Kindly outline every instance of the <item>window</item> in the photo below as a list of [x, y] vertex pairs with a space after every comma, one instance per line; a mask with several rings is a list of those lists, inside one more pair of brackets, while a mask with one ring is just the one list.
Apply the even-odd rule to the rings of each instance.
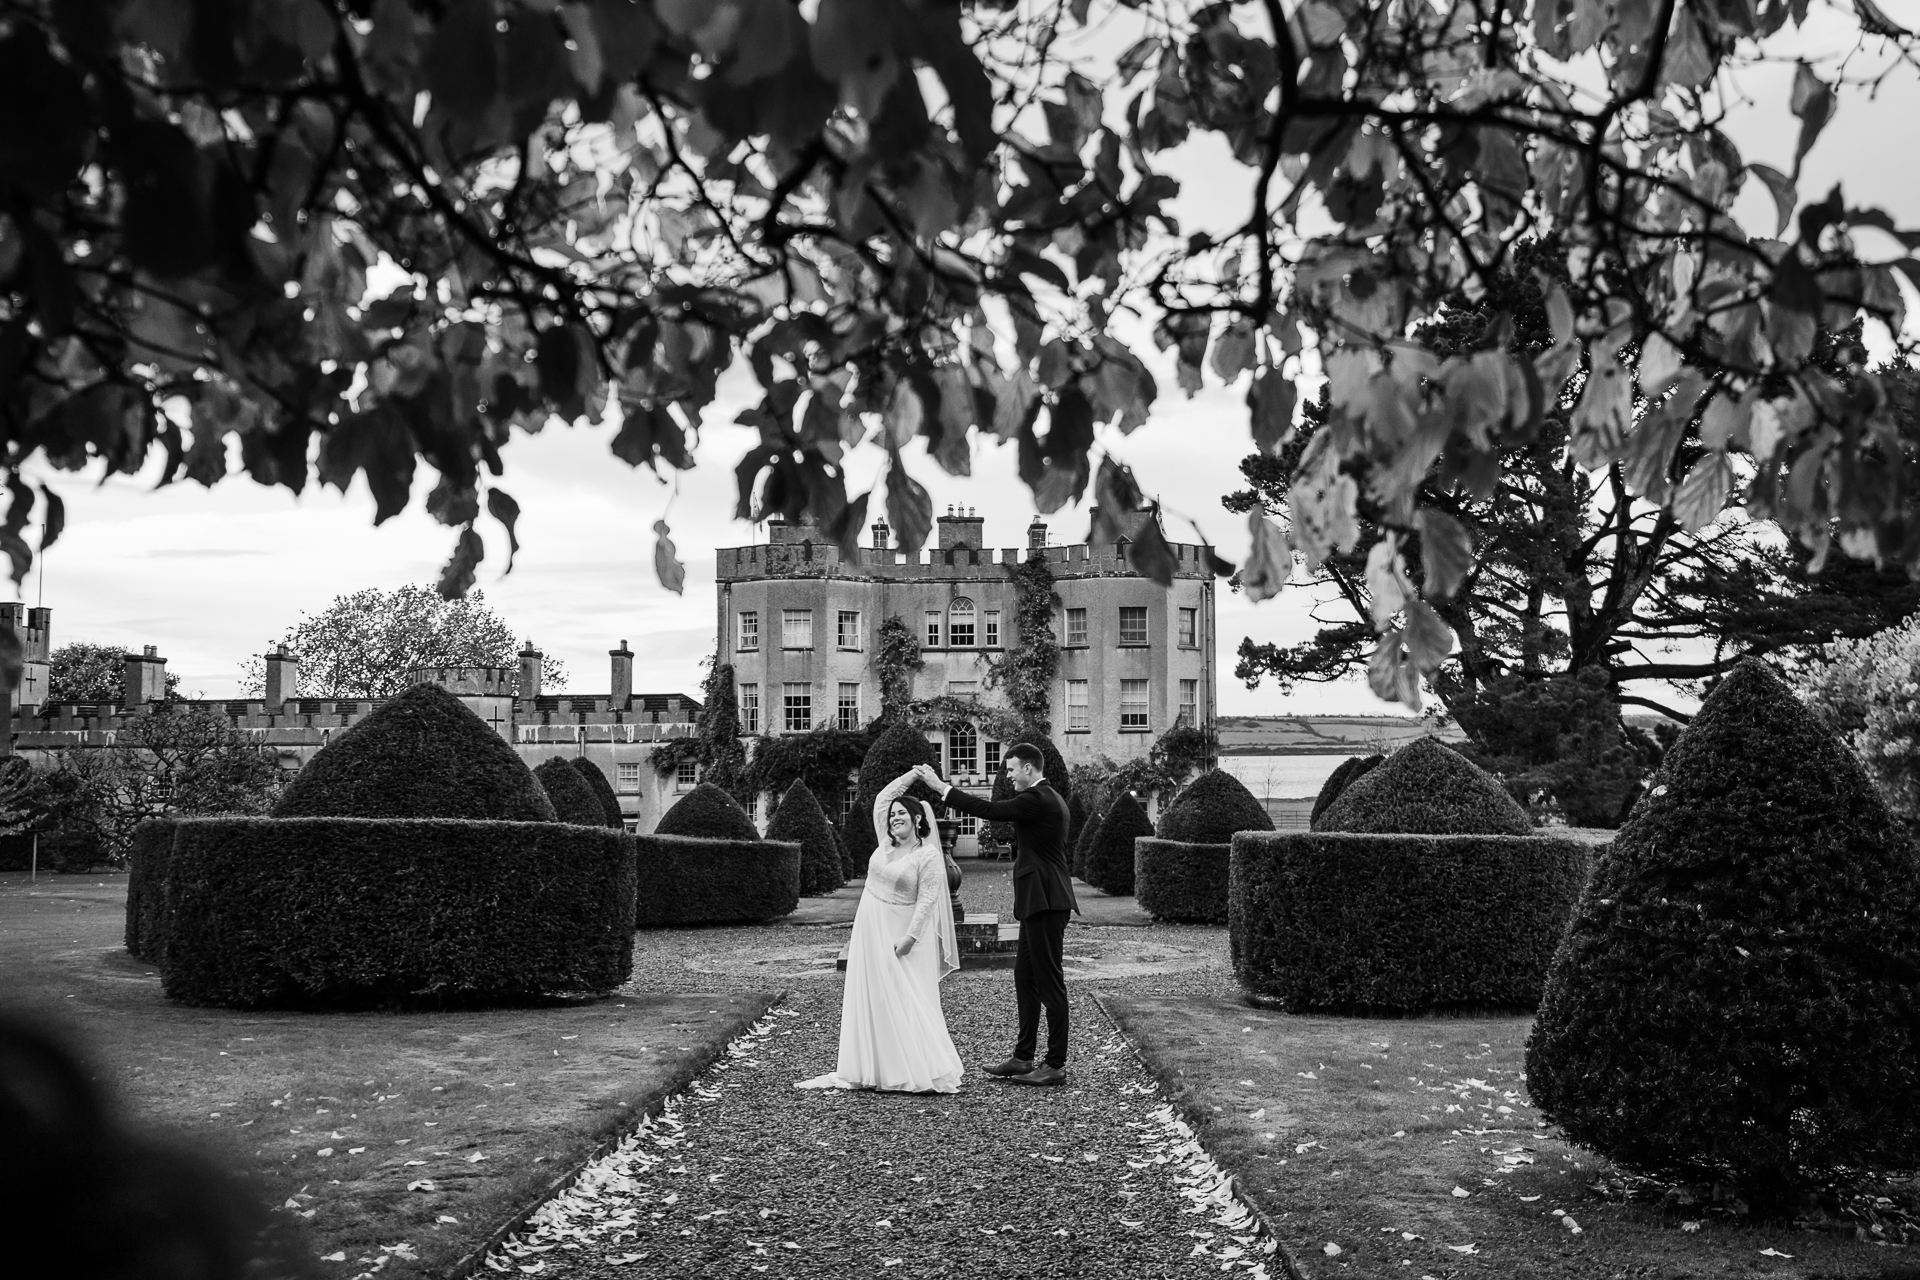
[[1148, 730], [1148, 681], [1144, 679], [1122, 679], [1121, 683], [1120, 708], [1120, 730], [1124, 732]]
[[1068, 608], [1066, 612], [1066, 637], [1065, 644], [1071, 646], [1085, 646], [1087, 642], [1087, 610], [1083, 608]]
[[741, 611], [738, 615], [738, 635], [737, 648], [741, 651], [757, 651], [760, 646], [759, 620], [757, 611]]
[[746, 810], [751, 820], [758, 829], [762, 820], [762, 795], [756, 791], [751, 797]]
[[840, 610], [838, 614], [837, 631], [837, 646], [842, 649], [858, 650], [862, 647], [861, 634], [861, 614], [857, 611]]
[[1198, 679], [1182, 679], [1179, 684], [1180, 694], [1179, 715], [1182, 722], [1190, 726], [1198, 724], [1197, 709]]
[[960, 814], [958, 817], [959, 823], [957, 835], [963, 837], [975, 835], [978, 831], [979, 821], [975, 816], [968, 814]]
[[981, 644], [985, 647], [998, 647], [1000, 643], [1000, 612], [996, 610], [989, 610], [983, 614], [983, 631]]
[[1197, 608], [1180, 608], [1178, 612], [1178, 642], [1182, 647], [1197, 647]]
[[997, 741], [988, 741], [983, 744], [983, 771], [990, 776], [996, 776], [999, 772], [1001, 765], [1001, 754], [1002, 744]]
[[953, 647], [973, 647], [975, 640], [975, 607], [970, 600], [962, 598], [951, 601], [948, 612], [948, 644]]
[[1124, 646], [1144, 646], [1148, 644], [1147, 611], [1146, 607], [1132, 607], [1124, 606], [1119, 608], [1119, 645]]
[[675, 784], [676, 790], [689, 790], [698, 784], [698, 768], [696, 760], [684, 759], [676, 763]]
[[978, 773], [979, 768], [978, 739], [977, 731], [971, 725], [957, 724], [948, 729], [948, 774], [949, 778]]
[[925, 648], [940, 648], [941, 621], [942, 614], [936, 611], [928, 611], [925, 615]]
[[760, 699], [758, 683], [744, 683], [739, 686], [738, 702], [739, 706], [739, 718], [743, 734], [756, 734], [760, 732]]
[[844, 823], [849, 815], [854, 809], [858, 800], [858, 791], [857, 782], [851, 777], [840, 797], [838, 819]]
[[783, 687], [783, 727], [786, 732], [804, 732], [812, 729], [811, 695], [811, 685], [804, 683], [786, 683]]
[[1069, 679], [1066, 683], [1066, 697], [1068, 721], [1067, 732], [1086, 732], [1090, 730], [1089, 681]]
[[841, 682], [838, 686], [837, 713], [837, 727], [843, 730], [858, 730], [860, 723], [860, 684], [856, 682]]
[[637, 791], [641, 785], [641, 765], [637, 763], [621, 763], [616, 766], [617, 770], [617, 782], [619, 789], [627, 791]]
[[811, 649], [813, 645], [812, 624], [812, 611], [808, 609], [788, 609], [782, 611], [782, 647], [788, 649]]

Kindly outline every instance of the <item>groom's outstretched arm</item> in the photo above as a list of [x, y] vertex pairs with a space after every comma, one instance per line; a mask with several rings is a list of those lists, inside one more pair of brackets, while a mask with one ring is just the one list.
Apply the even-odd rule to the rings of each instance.
[[968, 814], [993, 821], [1036, 821], [1042, 819], [1049, 807], [1043, 799], [1032, 790], [1017, 793], [1009, 799], [998, 802], [977, 797], [949, 785], [944, 796], [944, 802], [951, 807]]

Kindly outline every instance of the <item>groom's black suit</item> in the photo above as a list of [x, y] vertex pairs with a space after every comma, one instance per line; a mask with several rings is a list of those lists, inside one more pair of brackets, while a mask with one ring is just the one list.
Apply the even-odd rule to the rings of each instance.
[[1019, 1020], [1019, 1037], [1012, 1057], [1032, 1062], [1037, 1042], [1040, 1009], [1045, 1008], [1048, 1026], [1047, 1065], [1057, 1068], [1064, 1066], [1067, 1045], [1068, 1003], [1064, 982], [1063, 941], [1069, 914], [1079, 910], [1072, 886], [1068, 849], [1070, 818], [1067, 802], [1044, 780], [1002, 802], [982, 800], [950, 787], [944, 801], [955, 809], [987, 820], [1014, 823], [1017, 853], [1012, 869], [1015, 918], [1022, 924], [1014, 974]]

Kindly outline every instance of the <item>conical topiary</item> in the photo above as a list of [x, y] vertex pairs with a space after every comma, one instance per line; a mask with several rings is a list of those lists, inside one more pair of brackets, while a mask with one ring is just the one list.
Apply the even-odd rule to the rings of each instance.
[[1532, 828], [1528, 814], [1495, 779], [1432, 737], [1423, 737], [1396, 751], [1382, 763], [1348, 784], [1313, 825], [1313, 830], [1333, 832], [1428, 834], [1531, 834]]
[[766, 840], [798, 843], [801, 847], [800, 896], [824, 896], [839, 888], [842, 882], [842, 872], [840, 848], [831, 824], [804, 781], [795, 780], [780, 800], [768, 827]]
[[[939, 753], [921, 733], [903, 724], [895, 724], [881, 733], [869, 749], [859, 769], [855, 803], [848, 815], [843, 831], [849, 860], [856, 869], [855, 875], [862, 876], [877, 845], [872, 816], [873, 805], [881, 789], [917, 764], [927, 764], [939, 769]], [[940, 798], [922, 784], [914, 783], [906, 798], [935, 801]]]
[[[1046, 781], [1063, 797], [1071, 796], [1069, 770], [1059, 750], [1047, 735], [1030, 727], [1003, 743], [1003, 749], [1023, 742], [1036, 747], [1043, 753], [1042, 774]], [[990, 796], [991, 800], [998, 802], [1011, 799], [1015, 792], [1003, 767], [996, 777]], [[1015, 841], [1014, 824], [1007, 822], [990, 823], [990, 830], [995, 840], [1010, 847]], [[1082, 823], [1073, 822], [1070, 829], [1076, 833]]]
[[1920, 859], [1851, 752], [1804, 709], [1770, 668], [1749, 658], [1710, 694], [1597, 866], [1551, 969], [1525, 1058], [1532, 1098], [1578, 1142], [1642, 1172], [1737, 1185], [1751, 1201], [1777, 1206], [1796, 1189], [1837, 1170], [1910, 1165], [1920, 1145]]
[[1102, 824], [1102, 818], [1097, 814], [1089, 818], [1073, 848], [1071, 859], [1071, 873], [1074, 878], [1085, 880], [1086, 876], [1087, 862], [1091, 848], [1097, 840]]
[[613, 829], [623, 829], [622, 811], [617, 794], [604, 772], [598, 765], [584, 756], [570, 758], [570, 762], [593, 791], [607, 817], [607, 825]]
[[1086, 826], [1088, 819], [1088, 815], [1085, 804], [1078, 793], [1067, 792], [1069, 812], [1069, 847], [1076, 845]]
[[553, 757], [543, 762], [534, 769], [534, 774], [551, 801], [558, 821], [575, 825], [602, 827], [606, 826], [605, 810], [589, 785], [565, 758]]
[[1266, 809], [1237, 778], [1218, 768], [1200, 776], [1183, 791], [1173, 805], [1163, 814], [1157, 828], [1160, 839], [1198, 844], [1228, 844], [1236, 831], [1271, 831], [1275, 827]]
[[1384, 755], [1375, 754], [1364, 757], [1350, 757], [1342, 761], [1327, 778], [1316, 795], [1310, 814], [1310, 826], [1317, 826], [1324, 811], [1349, 785], [1375, 768], [1386, 759]]
[[760, 836], [751, 818], [736, 800], [723, 789], [711, 783], [702, 782], [665, 811], [655, 829], [653, 834], [745, 841], [760, 840]]
[[1155, 836], [1154, 826], [1130, 793], [1123, 792], [1111, 805], [1088, 851], [1084, 879], [1093, 886], [1113, 895], [1131, 895], [1134, 891], [1134, 840], [1140, 836]]
[[458, 818], [521, 821], [553, 821], [556, 814], [543, 789], [514, 749], [457, 697], [438, 685], [418, 684], [387, 701], [323, 747], [293, 780], [273, 812], [278, 817]]

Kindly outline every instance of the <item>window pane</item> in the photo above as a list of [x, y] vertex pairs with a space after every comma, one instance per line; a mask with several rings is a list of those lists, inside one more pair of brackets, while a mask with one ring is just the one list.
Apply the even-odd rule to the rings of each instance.
[[1000, 643], [999, 629], [1000, 621], [1000, 611], [987, 611], [983, 616], [983, 626], [982, 645], [989, 647], [997, 647]]
[[789, 683], [784, 685], [783, 696], [784, 729], [788, 732], [803, 732], [812, 729], [811, 698], [811, 686], [804, 683]]
[[1180, 702], [1179, 715], [1187, 724], [1197, 724], [1197, 700], [1198, 680], [1184, 679], [1180, 681]]
[[948, 731], [948, 776], [971, 775], [978, 771], [978, 738], [976, 730], [966, 725], [957, 725]]
[[1193, 608], [1180, 608], [1179, 613], [1179, 643], [1184, 646], [1194, 646], [1197, 642], [1197, 610]]
[[759, 644], [758, 611], [741, 611], [738, 616], [738, 649], [743, 650], [758, 650]]
[[1148, 680], [1125, 679], [1121, 681], [1120, 716], [1120, 727], [1123, 731], [1131, 729], [1144, 729], [1148, 727]]
[[1123, 607], [1119, 608], [1119, 644], [1124, 645], [1144, 645], [1148, 643], [1147, 624], [1147, 611], [1145, 607]]
[[928, 611], [925, 615], [925, 646], [931, 648], [940, 647], [941, 613], [934, 611]]
[[983, 744], [983, 770], [989, 775], [997, 775], [1001, 766], [1001, 754], [1002, 744], [998, 741], [988, 741]]
[[625, 790], [638, 789], [641, 783], [641, 765], [637, 763], [619, 763], [617, 767], [617, 781], [620, 788]]
[[959, 598], [950, 603], [948, 611], [948, 644], [953, 647], [970, 647], [974, 644], [975, 632], [975, 607], [969, 599]]
[[857, 611], [843, 611], [838, 612], [837, 642], [839, 647], [849, 649], [859, 649], [861, 645], [861, 614]]
[[692, 760], [680, 760], [676, 766], [676, 784], [681, 787], [691, 787], [697, 784], [698, 779], [696, 762]]
[[782, 623], [783, 627], [782, 647], [792, 649], [809, 649], [813, 647], [812, 634], [811, 609], [790, 609], [783, 611]]
[[760, 731], [760, 702], [758, 684], [741, 684], [739, 691], [739, 715], [743, 733], [756, 734]]
[[860, 684], [853, 682], [841, 682], [838, 687], [837, 714], [837, 726], [844, 730], [855, 730], [859, 728], [860, 716], [859, 706], [860, 698]]
[[1087, 641], [1087, 610], [1083, 608], [1066, 610], [1066, 645], [1085, 645]]
[[1089, 682], [1082, 680], [1066, 682], [1068, 721], [1069, 731], [1090, 729]]

